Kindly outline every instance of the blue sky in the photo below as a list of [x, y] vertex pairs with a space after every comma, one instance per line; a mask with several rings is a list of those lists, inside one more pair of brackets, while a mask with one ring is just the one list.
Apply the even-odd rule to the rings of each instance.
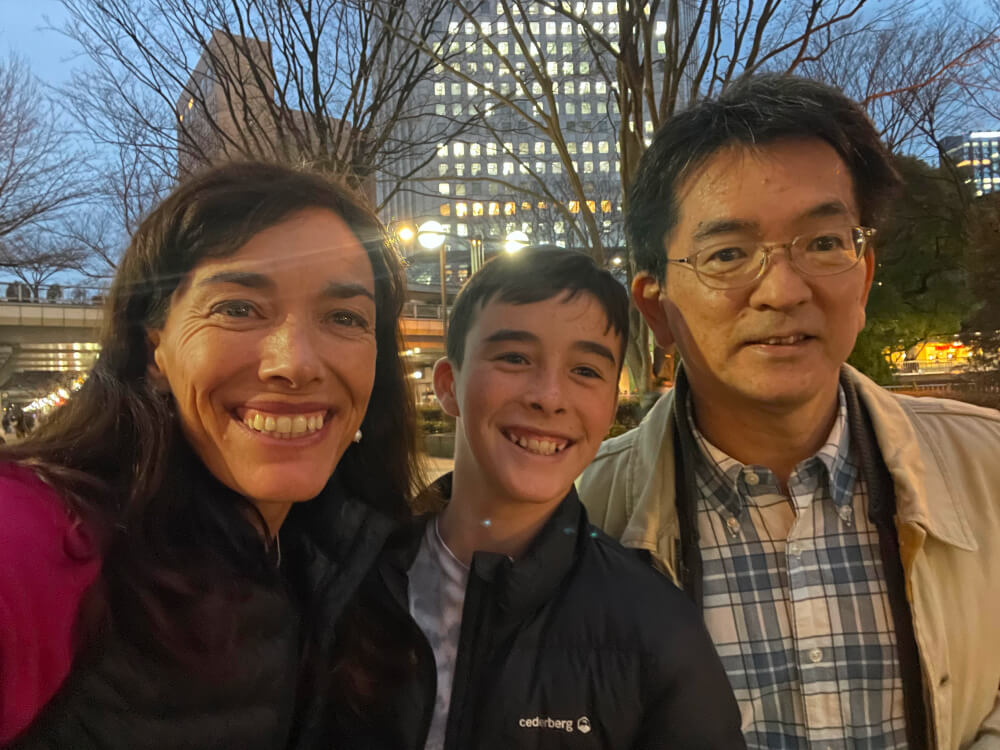
[[4, 57], [10, 50], [27, 59], [34, 74], [45, 83], [58, 84], [67, 80], [74, 65], [72, 58], [75, 52], [73, 43], [57, 32], [43, 30], [47, 16], [53, 26], [61, 26], [67, 16], [59, 0], [0, 0], [0, 52]]

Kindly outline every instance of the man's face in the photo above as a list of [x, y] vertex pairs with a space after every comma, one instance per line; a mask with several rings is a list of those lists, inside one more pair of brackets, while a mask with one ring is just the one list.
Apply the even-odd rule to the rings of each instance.
[[592, 460], [613, 419], [616, 407], [621, 339], [608, 325], [606, 313], [596, 298], [584, 292], [571, 299], [560, 297], [529, 304], [486, 303], [467, 333], [464, 360], [460, 368], [442, 359], [435, 368], [435, 389], [445, 410], [460, 419], [455, 472], [469, 478], [481, 493], [501, 501], [543, 503], [561, 500], [581, 471]]
[[[835, 393], [840, 365], [846, 360], [865, 321], [864, 310], [871, 284], [874, 264], [871, 252], [854, 268], [835, 276], [813, 277], [801, 275], [789, 264], [786, 249], [776, 249], [763, 276], [749, 286], [725, 291], [706, 287], [689, 267], [670, 264], [659, 298], [641, 301], [642, 289], [636, 286], [637, 301], [662, 345], [676, 341], [697, 398], [735, 407], [750, 405], [788, 410], [819, 399], [828, 400]], [[753, 150], [729, 146], [715, 153], [680, 184], [678, 223], [664, 241], [668, 258], [685, 258], [708, 243], [745, 240], [781, 243], [831, 227], [860, 224], [852, 177], [845, 163], [827, 143], [816, 139], [778, 141]]]

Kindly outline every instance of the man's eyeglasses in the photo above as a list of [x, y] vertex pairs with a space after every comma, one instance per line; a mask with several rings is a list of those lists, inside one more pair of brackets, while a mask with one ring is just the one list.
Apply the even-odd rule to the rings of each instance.
[[869, 242], [876, 232], [874, 228], [859, 226], [844, 226], [800, 236], [787, 243], [765, 243], [741, 240], [720, 242], [701, 249], [682, 259], [667, 259], [668, 263], [681, 264], [693, 269], [702, 283], [714, 289], [733, 289], [751, 285], [765, 273], [775, 248], [785, 248], [790, 265], [801, 274], [809, 276], [831, 276], [851, 270], [864, 256]]

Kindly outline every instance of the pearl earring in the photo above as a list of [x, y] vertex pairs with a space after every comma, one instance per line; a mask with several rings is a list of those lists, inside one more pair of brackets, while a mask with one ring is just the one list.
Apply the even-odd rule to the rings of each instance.
[[355, 434], [353, 440], [354, 443], [360, 443], [363, 437], [361, 429], [358, 429]]

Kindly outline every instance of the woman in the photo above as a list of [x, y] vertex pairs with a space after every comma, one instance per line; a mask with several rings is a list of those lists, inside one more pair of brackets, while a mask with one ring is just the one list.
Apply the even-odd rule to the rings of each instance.
[[[0, 451], [0, 741], [18, 747], [275, 748], [308, 743], [333, 702], [360, 702], [372, 668], [362, 634], [332, 648], [332, 627], [405, 507], [413, 480], [413, 410], [398, 346], [398, 321], [405, 286], [401, 266], [376, 218], [343, 189], [321, 178], [277, 166], [253, 163], [215, 168], [176, 189], [142, 224], [123, 257], [107, 303], [101, 357], [83, 388], [26, 442]], [[366, 613], [354, 608], [344, 616], [362, 624]]]

